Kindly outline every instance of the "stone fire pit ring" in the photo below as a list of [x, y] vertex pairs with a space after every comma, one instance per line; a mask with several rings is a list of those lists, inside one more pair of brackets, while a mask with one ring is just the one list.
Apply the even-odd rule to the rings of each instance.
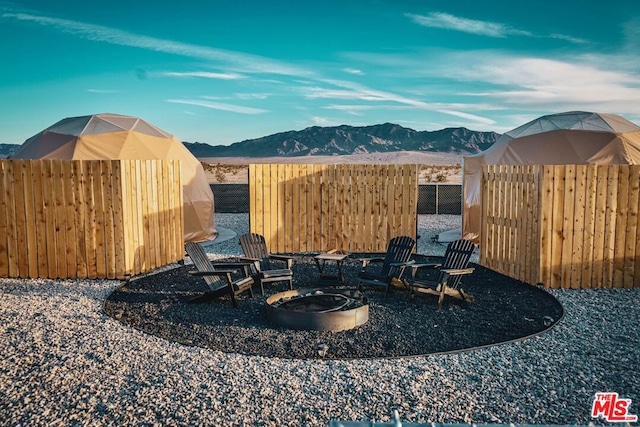
[[356, 290], [318, 289], [297, 289], [274, 294], [266, 299], [270, 319], [275, 324], [283, 328], [301, 330], [340, 331], [348, 330], [365, 324], [369, 317], [369, 306], [367, 298]]

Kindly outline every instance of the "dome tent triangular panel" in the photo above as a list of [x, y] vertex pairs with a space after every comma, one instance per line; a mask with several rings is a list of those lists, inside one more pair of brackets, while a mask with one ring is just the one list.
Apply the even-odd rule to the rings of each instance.
[[104, 115], [93, 115], [85, 126], [80, 135], [93, 135], [114, 132], [127, 131], [132, 129], [132, 126], [135, 122], [136, 118], [124, 118], [119, 123]]
[[204, 241], [213, 239], [216, 234], [214, 223], [214, 205], [213, 194], [209, 185], [202, 165], [176, 137], [139, 118], [114, 114], [95, 114], [97, 115], [66, 118], [26, 140], [14, 155], [14, 159], [54, 159], [87, 160], [122, 159], [153, 160], [181, 160], [181, 177], [183, 185], [185, 241]]
[[480, 211], [482, 168], [486, 165], [551, 165], [574, 164], [640, 164], [640, 127], [620, 116], [589, 112], [576, 111], [543, 116], [505, 133], [488, 149], [476, 155], [463, 158], [463, 219], [462, 236], [478, 242], [480, 231]]
[[92, 116], [84, 116], [82, 117], [74, 117], [68, 118], [61, 120], [55, 124], [45, 130], [49, 132], [54, 132], [60, 134], [75, 136], [79, 136], [83, 131], [91, 119]]

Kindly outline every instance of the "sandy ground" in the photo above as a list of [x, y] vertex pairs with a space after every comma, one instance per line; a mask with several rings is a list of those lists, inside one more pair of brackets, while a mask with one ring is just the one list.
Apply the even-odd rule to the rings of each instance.
[[460, 184], [462, 180], [462, 155], [446, 153], [402, 152], [397, 153], [380, 153], [358, 154], [343, 156], [321, 156], [253, 158], [249, 157], [229, 157], [203, 158], [199, 159], [204, 165], [209, 183], [248, 183], [248, 164], [253, 163], [332, 164], [420, 164], [419, 184], [436, 183], [443, 183]]

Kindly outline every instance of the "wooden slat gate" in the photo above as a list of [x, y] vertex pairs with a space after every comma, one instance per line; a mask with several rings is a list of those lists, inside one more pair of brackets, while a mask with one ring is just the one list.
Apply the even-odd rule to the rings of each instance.
[[416, 238], [418, 175], [417, 165], [358, 165], [348, 164], [328, 165], [306, 164], [251, 164], [249, 168], [250, 230], [264, 236], [271, 252], [313, 252], [334, 249], [341, 249], [357, 252], [384, 252], [390, 239], [401, 234]]
[[482, 202], [482, 227], [480, 241], [480, 263], [490, 268], [528, 283], [543, 283], [547, 288], [640, 287], [640, 225], [637, 218], [640, 208], [640, 165], [546, 165], [542, 166], [486, 166], [483, 171]]
[[183, 258], [184, 252], [183, 200], [179, 161], [102, 160], [90, 161], [47, 160], [2, 160], [0, 166], [0, 277], [45, 278], [120, 278], [146, 272]]

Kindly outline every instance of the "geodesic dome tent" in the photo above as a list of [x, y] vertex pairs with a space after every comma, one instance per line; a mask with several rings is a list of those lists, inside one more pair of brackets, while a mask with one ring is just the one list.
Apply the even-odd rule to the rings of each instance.
[[483, 165], [519, 165], [612, 164], [640, 164], [640, 127], [620, 116], [609, 114], [576, 111], [543, 116], [505, 133], [488, 149], [474, 156], [464, 157], [463, 176], [463, 217], [462, 236], [478, 243], [481, 224], [480, 214], [482, 171]]
[[181, 178], [183, 185], [185, 241], [204, 241], [213, 239], [216, 235], [214, 224], [214, 205], [213, 194], [207, 180], [202, 165], [176, 137], [139, 118], [115, 114], [97, 114], [64, 119], [26, 140], [11, 158], [20, 159], [116, 160], [120, 159], [147, 160], [180, 160], [181, 168]]

